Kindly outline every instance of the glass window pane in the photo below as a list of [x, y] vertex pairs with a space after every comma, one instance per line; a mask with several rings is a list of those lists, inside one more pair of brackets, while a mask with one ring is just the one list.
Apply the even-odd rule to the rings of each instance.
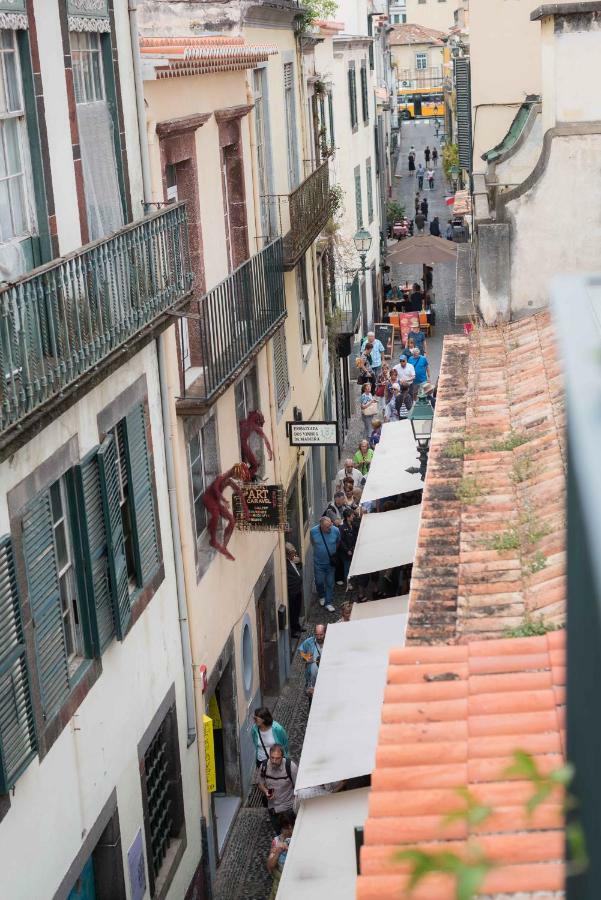
[[200, 439], [197, 433], [190, 441], [189, 446], [189, 452], [191, 464], [192, 464], [198, 459], [200, 452]]
[[14, 45], [14, 33], [10, 30], [6, 29], [2, 29], [0, 32], [0, 47], [8, 49], [12, 49]]
[[10, 119], [3, 123], [3, 131], [6, 156], [7, 175], [16, 174], [22, 172], [22, 164], [19, 140], [19, 122], [15, 119]]
[[51, 485], [50, 492], [51, 504], [53, 520], [55, 523], [62, 518], [62, 502], [60, 488], [60, 483], [58, 481]]
[[63, 520], [55, 529], [55, 535], [57, 559], [59, 570], [63, 570], [69, 561], [66, 539], [65, 524]]
[[91, 56], [92, 75], [94, 94], [94, 99], [99, 100], [103, 99], [104, 95], [103, 91], [102, 74], [100, 53], [94, 52]]
[[203, 468], [200, 460], [197, 461], [192, 468], [192, 475], [193, 495], [195, 499], [201, 496], [204, 492], [205, 488], [205, 484]]
[[202, 498], [198, 498], [195, 503], [194, 507], [195, 513], [195, 524], [197, 536], [200, 536], [206, 527], [207, 520], [206, 509], [202, 500]]
[[6, 82], [5, 87], [7, 109], [11, 111], [17, 111], [21, 109], [21, 104], [19, 84], [19, 79], [16, 56], [15, 52], [9, 52], [4, 54], [4, 65]]
[[0, 241], [6, 242], [13, 237], [12, 222], [10, 211], [9, 189], [7, 181], [0, 181]]
[[27, 230], [23, 176], [19, 176], [9, 180], [10, 201], [11, 207], [14, 236], [23, 235]]

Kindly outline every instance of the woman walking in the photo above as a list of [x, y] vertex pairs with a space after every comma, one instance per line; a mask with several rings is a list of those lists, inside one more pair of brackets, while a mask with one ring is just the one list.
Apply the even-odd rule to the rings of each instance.
[[372, 383], [369, 381], [363, 385], [360, 400], [360, 407], [363, 423], [364, 433], [368, 441], [368, 447], [372, 431], [372, 418], [377, 415], [379, 410], [377, 399], [373, 396], [372, 389]]
[[361, 473], [364, 477], [368, 474], [371, 462], [373, 458], [374, 452], [369, 446], [369, 442], [367, 439], [363, 439], [360, 443], [358, 449], [353, 458], [354, 465]]

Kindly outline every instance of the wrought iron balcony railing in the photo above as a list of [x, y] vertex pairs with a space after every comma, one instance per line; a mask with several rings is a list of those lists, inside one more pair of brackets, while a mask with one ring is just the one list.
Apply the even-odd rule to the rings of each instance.
[[350, 283], [345, 285], [345, 289], [341, 296], [337, 297], [337, 303], [332, 312], [331, 327], [332, 331], [338, 335], [350, 335], [355, 333], [358, 325], [358, 321], [361, 311], [361, 301], [359, 281], [358, 275], [355, 275], [354, 280]]
[[183, 203], [165, 208], [122, 230], [30, 272], [16, 281], [0, 287], [0, 444], [8, 443], [10, 431], [22, 430], [26, 419], [70, 392], [84, 376], [97, 372], [127, 345], [135, 345], [143, 330], [152, 330], [164, 313], [189, 299], [193, 276], [190, 268], [186, 211]]
[[290, 229], [284, 238], [284, 269], [292, 270], [303, 254], [325, 226], [331, 212], [329, 177], [329, 165], [327, 159], [307, 177], [289, 196], [289, 207]]
[[192, 384], [187, 387], [178, 405], [178, 412], [194, 411], [198, 405], [203, 406], [215, 399], [233, 380], [246, 363], [273, 334], [287, 315], [282, 258], [282, 239], [278, 238], [244, 263], [202, 297], [198, 303], [198, 315], [194, 317], [199, 320], [202, 368]]
[[399, 91], [411, 89], [440, 89], [444, 75], [442, 67], [427, 67], [422, 69], [413, 69], [407, 68], [398, 70], [397, 74]]

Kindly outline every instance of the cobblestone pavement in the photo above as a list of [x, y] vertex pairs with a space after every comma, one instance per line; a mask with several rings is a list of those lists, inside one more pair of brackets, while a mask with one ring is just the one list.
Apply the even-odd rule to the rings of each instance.
[[[215, 887], [215, 900], [266, 900], [271, 888], [271, 879], [265, 865], [271, 838], [270, 824], [266, 811], [260, 804], [260, 793], [253, 787], [239, 812], [229, 837], [224, 856], [218, 871]], [[293, 661], [289, 680], [273, 708], [274, 717], [286, 728], [290, 739], [291, 757], [298, 762], [301, 753], [309, 711], [309, 704], [304, 692], [304, 665], [297, 653]], [[430, 359], [433, 379], [437, 377], [444, 334], [455, 330], [454, 313], [455, 266], [442, 264], [434, 269], [437, 322], [434, 336], [428, 340], [428, 354]], [[405, 204], [412, 214], [416, 180], [407, 174], [406, 161], [408, 148], [414, 143], [417, 151], [417, 160], [423, 162], [423, 149], [429, 142], [431, 149], [434, 144], [434, 127], [429, 122], [402, 124], [400, 167], [402, 178], [396, 178], [393, 187], [393, 198]], [[335, 599], [336, 613], [330, 614], [319, 606], [315, 597], [308, 611], [307, 624], [309, 634], [319, 622], [335, 622], [339, 616], [339, 608], [345, 597], [345, 588], [337, 585]], [[353, 455], [363, 435], [358, 408], [359, 389], [357, 387], [357, 411], [351, 421], [341, 459]], [[425, 193], [429, 201], [431, 214], [440, 216], [442, 222], [446, 224], [443, 187], [438, 177], [435, 191]], [[421, 277], [421, 266], [405, 266], [393, 272], [394, 279], [407, 277], [411, 279]]]

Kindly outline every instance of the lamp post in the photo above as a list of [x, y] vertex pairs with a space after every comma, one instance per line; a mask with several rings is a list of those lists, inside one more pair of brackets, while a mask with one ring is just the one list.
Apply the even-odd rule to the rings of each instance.
[[363, 275], [365, 275], [366, 269], [365, 263], [367, 254], [368, 254], [372, 243], [372, 237], [369, 231], [361, 226], [354, 236], [353, 241], [361, 260], [361, 271]]
[[432, 432], [434, 412], [430, 402], [421, 392], [408, 415], [418, 449], [420, 464], [419, 469], [414, 468], [410, 471], [420, 475], [423, 482], [425, 479], [430, 442]]

